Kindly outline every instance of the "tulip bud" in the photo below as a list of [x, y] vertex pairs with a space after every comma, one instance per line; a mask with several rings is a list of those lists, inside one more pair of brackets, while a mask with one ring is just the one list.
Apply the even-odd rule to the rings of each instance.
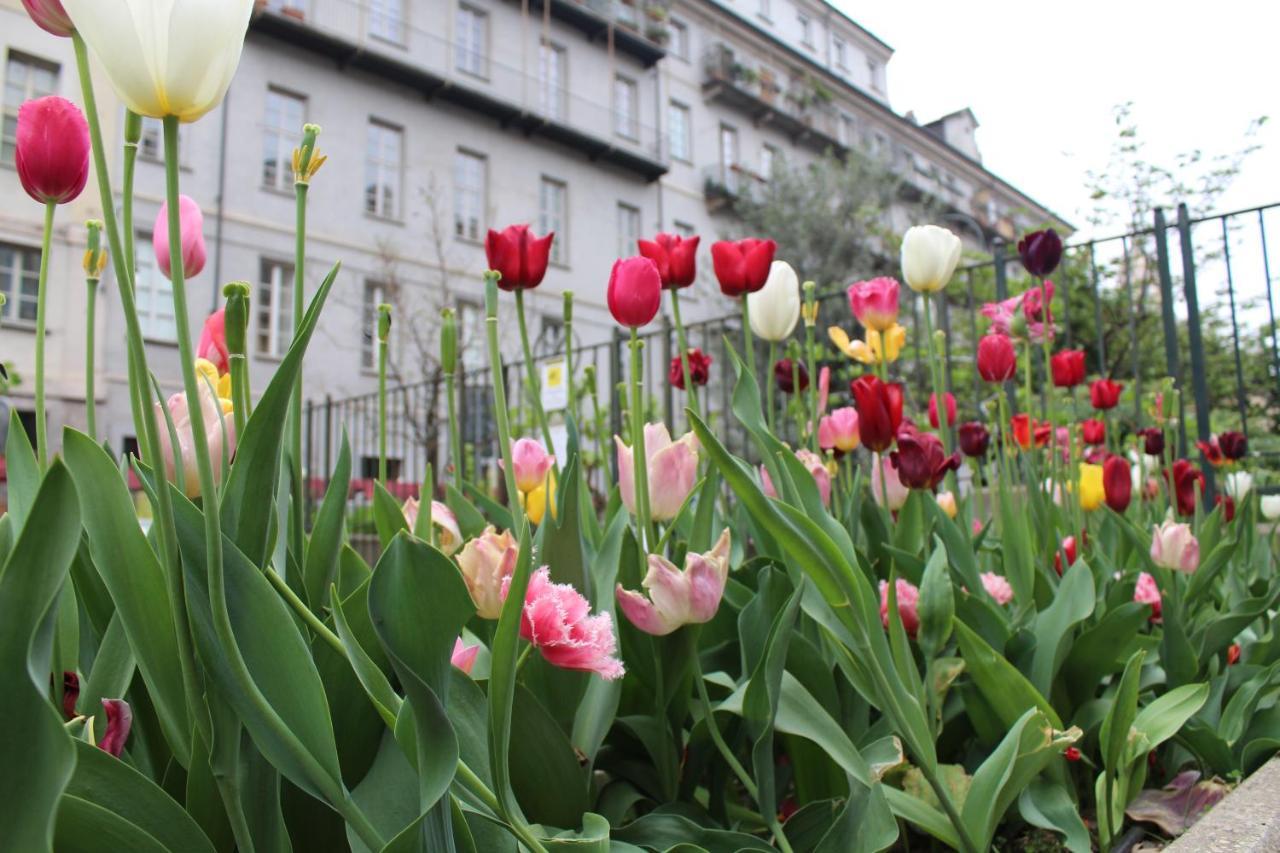
[[532, 438], [521, 438], [513, 443], [511, 453], [517, 490], [526, 494], [542, 486], [546, 479], [548, 473], [554, 465], [554, 457], [548, 453], [541, 443]]
[[1104, 378], [1094, 381], [1090, 387], [1090, 398], [1093, 408], [1100, 410], [1109, 410], [1117, 405], [1124, 386], [1110, 379]]
[[223, 289], [223, 294], [226, 299], [224, 322], [225, 345], [228, 353], [242, 355], [246, 354], [246, 333], [249, 317], [250, 286], [246, 281], [229, 282]]
[[1154, 528], [1150, 555], [1154, 564], [1163, 568], [1189, 573], [1194, 572], [1199, 562], [1199, 543], [1188, 524], [1166, 521]]
[[[919, 591], [918, 587], [899, 577], [895, 584], [895, 596], [898, 613], [906, 633], [911, 637], [915, 637], [919, 627], [918, 607]], [[880, 596], [880, 612], [883, 626], [888, 629], [889, 623], [889, 599], [887, 582], [882, 580], [879, 584]]]
[[60, 37], [70, 37], [76, 28], [59, 0], [22, 0], [22, 4], [34, 23], [42, 29], [51, 34]]
[[660, 233], [651, 240], [637, 240], [638, 254], [653, 261], [657, 268], [664, 289], [677, 289], [691, 286], [696, 278], [696, 253], [700, 239], [697, 235], [686, 238], [676, 234]]
[[802, 315], [804, 323], [807, 328], [812, 328], [817, 324], [818, 308], [818, 304], [815, 297], [816, 283], [810, 280], [803, 283], [802, 287], [804, 295], [804, 300], [802, 308]]
[[711, 249], [713, 265], [722, 293], [727, 296], [737, 297], [760, 290], [767, 281], [777, 245], [773, 240], [763, 240], [748, 238], [737, 241], [720, 241], [713, 244]]
[[607, 290], [607, 302], [611, 313], [618, 324], [635, 329], [648, 324], [657, 315], [661, 300], [661, 281], [656, 265], [647, 258], [637, 256], [615, 261], [611, 272]]
[[222, 307], [212, 313], [206, 320], [202, 328], [196, 351], [197, 357], [211, 363], [214, 367], [218, 375], [226, 374], [229, 369], [230, 350], [227, 343], [226, 320], [226, 308]]
[[1078, 483], [1079, 493], [1079, 500], [1081, 508], [1087, 511], [1092, 511], [1101, 506], [1105, 499], [1105, 491], [1102, 466], [1093, 464], [1083, 463], [1079, 467], [1080, 474]]
[[1128, 463], [1123, 457], [1114, 455], [1108, 458], [1103, 465], [1103, 477], [1106, 502], [1111, 509], [1118, 513], [1124, 513], [1131, 500], [1133, 481], [1132, 473]]
[[852, 407], [843, 407], [835, 410], [829, 415], [822, 417], [819, 424], [818, 433], [819, 446], [824, 450], [833, 451], [838, 455], [853, 451], [860, 444], [859, 418], [856, 409]]
[[464, 673], [470, 675], [481, 647], [480, 645], [466, 646], [460, 636], [456, 640], [451, 656], [451, 665], [455, 667]]
[[899, 478], [898, 470], [891, 464], [888, 456], [877, 455], [872, 462], [871, 490], [874, 501], [892, 512], [898, 511], [905, 504], [909, 494], [909, 489]]
[[953, 493], [949, 491], [938, 492], [935, 499], [938, 505], [949, 518], [954, 519], [958, 513], [958, 509], [956, 499]]
[[90, 148], [88, 125], [80, 108], [68, 100], [55, 96], [48, 96], [23, 102], [19, 108], [15, 133], [14, 164], [24, 190], [37, 202], [62, 204], [74, 200], [84, 188], [88, 177]]
[[100, 279], [105, 267], [107, 259], [107, 251], [102, 245], [102, 233], [103, 223], [99, 220], [90, 220], [86, 222], [87, 236], [87, 247], [82, 263], [86, 278], [92, 282], [96, 282]]
[[481, 535], [466, 543], [457, 558], [465, 582], [481, 618], [496, 619], [500, 616], [503, 596], [502, 591], [503, 584], [513, 573], [518, 556], [518, 544], [509, 531], [498, 532], [493, 526], [487, 526]]
[[[943, 398], [945, 409], [947, 426], [954, 425], [957, 417], [957, 406], [955, 398], [950, 392], [943, 392]], [[931, 425], [934, 429], [940, 428], [940, 417], [936, 392], [930, 395], [928, 406], [928, 418]]]
[[977, 365], [980, 376], [987, 382], [998, 383], [1011, 379], [1016, 372], [1017, 366], [1016, 352], [1012, 341], [1008, 336], [1001, 334], [988, 334], [979, 341], [977, 352]]
[[980, 577], [986, 592], [995, 600], [997, 604], [1002, 606], [1009, 603], [1013, 597], [1012, 587], [1006, 578], [991, 572], [983, 572]]
[[142, 116], [126, 108], [124, 127], [124, 138], [126, 146], [131, 146], [135, 148], [139, 145], [142, 133]]
[[1053, 272], [1057, 267], [1061, 259], [1063, 248], [1061, 239], [1052, 227], [1044, 230], [1031, 232], [1022, 237], [1017, 244], [1017, 251], [1024, 267], [1032, 276], [1043, 278]]
[[457, 364], [457, 327], [456, 312], [451, 308], [446, 307], [441, 311], [442, 323], [440, 335], [441, 351], [441, 363], [444, 374], [451, 375], [455, 373]]
[[964, 454], [972, 458], [981, 458], [989, 447], [990, 439], [990, 433], [982, 422], [973, 421], [961, 424], [958, 430], [959, 445]]
[[328, 158], [318, 153], [316, 146], [317, 137], [321, 130], [319, 125], [308, 123], [303, 127], [303, 137], [299, 146], [293, 153], [293, 170], [296, 184], [308, 185], [315, 174]]
[[857, 320], [866, 328], [881, 332], [887, 331], [896, 324], [899, 313], [899, 281], [890, 277], [880, 277], [851, 284], [847, 291], [851, 311]]
[[392, 320], [392, 309], [390, 305], [386, 303], [380, 303], [377, 307], [377, 334], [379, 343], [385, 345], [388, 339]]

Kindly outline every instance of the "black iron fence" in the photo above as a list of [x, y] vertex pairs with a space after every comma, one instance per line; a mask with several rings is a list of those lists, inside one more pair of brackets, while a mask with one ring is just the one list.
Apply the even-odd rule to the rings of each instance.
[[[1267, 227], [1280, 217], [1280, 203], [1197, 218], [1182, 204], [1171, 217], [1158, 208], [1145, 228], [1068, 247], [1054, 276], [1055, 348], [1083, 348], [1090, 377], [1109, 376], [1127, 385], [1121, 407], [1113, 413], [1113, 428], [1128, 432], [1149, 423], [1152, 397], [1171, 378], [1174, 391], [1163, 405], [1179, 420], [1181, 449], [1222, 429], [1237, 429], [1249, 436], [1260, 463], [1280, 454], [1275, 425], [1280, 418], [1280, 343], [1277, 339]], [[946, 359], [943, 382], [959, 403], [960, 419], [988, 419], [993, 390], [979, 379], [975, 361], [976, 343], [988, 328], [982, 305], [1020, 293], [1032, 284], [1011, 247], [997, 241], [987, 259], [961, 267], [935, 305], [935, 326], [944, 334]], [[592, 487], [602, 494], [610, 478], [613, 434], [622, 432], [627, 374], [626, 339], [617, 331], [611, 340], [573, 349], [574, 416]], [[439, 472], [449, 459], [450, 436], [443, 376], [388, 389], [388, 452], [393, 493], [415, 494], [428, 462]], [[305, 409], [306, 463], [313, 499], [323, 494], [345, 430], [353, 452], [353, 492], [369, 491], [376, 472], [378, 403], [374, 394], [310, 402]], [[687, 325], [687, 343], [712, 356], [711, 380], [699, 391], [704, 415], [731, 449], [748, 452], [746, 431], [730, 413], [734, 376], [730, 345], [740, 353], [744, 342], [739, 313]], [[491, 375], [488, 367], [459, 372], [456, 380], [458, 416], [468, 481], [499, 489], [497, 435], [492, 413]], [[686, 429], [685, 394], [667, 381], [668, 367], [678, 351], [675, 331], [665, 316], [642, 334], [645, 345], [644, 396], [648, 420], [663, 419], [673, 431]], [[930, 392], [921, 296], [902, 288], [900, 321], [907, 329], [907, 342], [890, 372], [906, 386], [909, 414], [923, 421]], [[828, 343], [827, 327], [841, 326], [853, 337], [861, 336], [842, 286], [822, 292], [814, 340], [822, 345], [820, 364], [831, 368], [832, 406], [845, 404], [849, 380], [863, 370]], [[524, 363], [503, 365], [514, 434], [534, 435]], [[1017, 408], [1042, 416], [1049, 406], [1041, 354], [1036, 351], [1028, 401], [1024, 376], [1009, 385]], [[779, 392], [774, 402], [780, 434], [794, 439], [798, 426], [786, 413], [792, 398]], [[760, 381], [774, 381], [765, 346], [757, 343], [756, 362]], [[1082, 417], [1088, 408], [1087, 388], [1058, 408]], [[564, 358], [558, 353], [535, 358], [540, 368]], [[566, 412], [555, 412], [551, 420], [562, 425]], [[803, 341], [802, 326], [792, 340]]]

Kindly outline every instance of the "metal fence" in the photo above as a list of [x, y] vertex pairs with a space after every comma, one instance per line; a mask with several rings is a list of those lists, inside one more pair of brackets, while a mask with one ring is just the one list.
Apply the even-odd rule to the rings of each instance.
[[[1151, 396], [1167, 376], [1180, 392], [1164, 405], [1180, 414], [1180, 449], [1225, 428], [1244, 431], [1262, 461], [1280, 452], [1273, 428], [1280, 409], [1280, 343], [1277, 338], [1266, 225], [1280, 215], [1280, 203], [1197, 218], [1181, 204], [1172, 217], [1157, 208], [1148, 227], [1067, 247], [1057, 272], [1054, 307], [1058, 336], [1053, 348], [1083, 348], [1090, 376], [1107, 375], [1127, 384], [1123, 406], [1113, 413], [1113, 428], [1129, 431], [1148, 424]], [[987, 419], [994, 389], [980, 381], [975, 364], [976, 341], [988, 329], [981, 305], [1022, 292], [1032, 283], [1009, 245], [996, 241], [987, 260], [961, 267], [934, 306], [936, 327], [945, 334], [945, 388], [956, 396], [961, 419]], [[622, 432], [627, 378], [626, 338], [617, 331], [611, 340], [573, 350], [578, 431], [591, 486], [602, 494], [608, 481], [613, 435]], [[415, 495], [428, 461], [440, 472], [449, 455], [450, 438], [443, 376], [388, 389], [388, 451], [392, 492]], [[345, 430], [353, 451], [353, 493], [370, 492], [377, 465], [377, 394], [310, 402], [304, 411], [305, 458], [313, 500], [323, 494]], [[739, 313], [686, 325], [687, 343], [712, 356], [711, 379], [700, 392], [703, 414], [729, 448], [750, 454], [745, 428], [730, 414], [734, 375], [729, 346], [741, 352], [743, 339]], [[461, 371], [457, 378], [458, 419], [469, 481], [500, 489], [490, 370]], [[665, 316], [641, 335], [645, 345], [644, 389], [648, 420], [663, 419], [673, 431], [685, 429], [685, 394], [667, 381], [668, 367], [678, 351], [675, 331]], [[907, 327], [907, 342], [891, 373], [906, 386], [908, 414], [923, 421], [930, 392], [921, 296], [903, 287], [900, 322]], [[815, 339], [824, 346], [820, 364], [832, 368], [831, 406], [845, 404], [849, 380], [863, 370], [828, 343], [826, 328], [839, 324], [854, 338], [863, 334], [850, 313], [844, 288], [822, 292]], [[514, 434], [534, 434], [524, 363], [512, 361], [503, 367]], [[1016, 408], [1041, 416], [1049, 404], [1038, 351], [1028, 401], [1022, 374], [1010, 387]], [[791, 398], [775, 394], [780, 434], [795, 439], [795, 420], [782, 416]], [[774, 381], [765, 347], [757, 344], [756, 362], [761, 383]], [[1084, 417], [1088, 392], [1069, 400], [1067, 414]], [[534, 356], [539, 365], [563, 358], [558, 351]]]

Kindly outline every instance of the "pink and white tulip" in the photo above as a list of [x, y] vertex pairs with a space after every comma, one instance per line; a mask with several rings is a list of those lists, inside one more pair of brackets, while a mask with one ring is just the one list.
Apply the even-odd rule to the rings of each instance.
[[[154, 406], [154, 414], [167, 478], [172, 482], [177, 482], [177, 459], [181, 460], [184, 479], [184, 490], [187, 497], [194, 498], [201, 495], [195, 441], [192, 428], [192, 412], [186, 393], [178, 392], [168, 397], [163, 410], [158, 402]], [[219, 398], [209, 384], [197, 377], [199, 410], [204, 426], [209, 457], [212, 463], [214, 484], [221, 482], [223, 455], [229, 460], [234, 456], [236, 442], [235, 423], [230, 400]], [[173, 448], [167, 420], [171, 421], [179, 447]], [[169, 412], [166, 420], [165, 409]]]
[[[461, 544], [462, 538], [457, 518], [451, 509], [443, 502], [431, 500], [431, 522], [435, 531], [437, 547], [447, 556], [452, 555]], [[404, 502], [402, 511], [410, 531], [415, 528], [420, 508], [419, 499], [411, 497]]]
[[554, 465], [554, 456], [549, 454], [542, 444], [532, 438], [520, 438], [512, 444], [512, 460], [517, 490], [527, 494], [544, 485], [548, 473]]
[[[903, 579], [897, 578], [895, 586], [898, 612], [905, 630], [909, 636], [915, 637], [919, 627], [918, 604], [919, 588]], [[882, 580], [879, 584], [880, 596], [880, 612], [883, 626], [888, 629], [889, 623], [889, 599], [887, 582]]]
[[513, 573], [518, 557], [518, 544], [509, 531], [498, 532], [493, 526], [487, 526], [480, 536], [466, 543], [457, 558], [463, 577], [480, 617], [487, 619], [499, 619], [505, 592], [505, 585]]
[[1003, 606], [1013, 599], [1013, 590], [1007, 579], [1000, 575], [990, 572], [981, 573], [981, 580], [986, 591], [998, 604]]
[[466, 674], [470, 675], [481, 647], [480, 645], [466, 646], [461, 637], [457, 637], [451, 656], [451, 664]]
[[824, 450], [848, 453], [856, 449], [860, 442], [858, 414], [856, 408], [849, 406], [834, 410], [831, 414], [823, 417], [819, 423], [818, 434], [819, 446]]
[[1135, 586], [1134, 596], [1133, 600], [1140, 603], [1149, 604], [1152, 608], [1150, 622], [1162, 622], [1162, 600], [1159, 588], [1153, 576], [1143, 571], [1139, 576]]
[[1199, 562], [1199, 544], [1188, 524], [1166, 521], [1154, 528], [1150, 556], [1155, 565], [1165, 568], [1186, 573], [1194, 572]]
[[[699, 447], [696, 437], [691, 432], [673, 441], [664, 423], [652, 423], [644, 426], [644, 447], [646, 456], [650, 514], [653, 521], [669, 521], [675, 518], [696, 483]], [[629, 513], [635, 514], [634, 451], [615, 435], [620, 496]]]
[[890, 462], [887, 455], [878, 455], [873, 459], [872, 466], [871, 488], [873, 499], [879, 504], [892, 512], [898, 511], [905, 503], [910, 491], [901, 481], [897, 470]]
[[616, 588], [618, 605], [626, 617], [641, 631], [658, 636], [669, 634], [684, 625], [706, 623], [715, 616], [724, 592], [729, 569], [730, 533], [725, 529], [712, 549], [704, 554], [687, 553], [683, 572], [661, 555], [648, 555], [648, 570], [641, 584], [646, 592], [625, 590], [620, 583]]

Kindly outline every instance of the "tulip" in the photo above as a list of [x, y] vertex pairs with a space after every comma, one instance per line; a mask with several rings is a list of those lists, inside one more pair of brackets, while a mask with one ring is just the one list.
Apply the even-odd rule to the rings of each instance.
[[1031, 232], [1022, 237], [1017, 244], [1017, 251], [1024, 267], [1032, 276], [1043, 278], [1053, 272], [1057, 267], [1061, 259], [1063, 248], [1061, 239], [1052, 227], [1044, 230]]
[[[1061, 551], [1055, 551], [1054, 558], [1055, 570], [1060, 577], [1063, 573], [1062, 554], [1065, 553], [1066, 557], [1067, 567], [1073, 565], [1077, 557], [1077, 541], [1075, 536], [1068, 536], [1063, 539], [1061, 543]], [[1081, 542], [1085, 543], [1085, 538], [1082, 533]]]
[[908, 488], [934, 490], [948, 471], [958, 468], [960, 461], [959, 453], [946, 454], [941, 440], [933, 433], [922, 433], [910, 428], [902, 428], [897, 437], [897, 449], [890, 454], [890, 460], [902, 483]]
[[1000, 575], [990, 572], [983, 572], [980, 577], [986, 592], [1001, 606], [1008, 604], [1013, 599], [1013, 590], [1007, 579]]
[[609, 309], [617, 324], [635, 329], [648, 324], [657, 315], [661, 301], [661, 282], [656, 265], [649, 259], [639, 256], [614, 261], [607, 289], [607, 300]]
[[901, 481], [897, 470], [886, 456], [878, 455], [873, 459], [871, 483], [872, 497], [879, 504], [891, 512], [895, 512], [902, 508], [908, 498], [910, 490]]
[[73, 671], [63, 671], [63, 694], [62, 705], [64, 716], [68, 721], [78, 716], [75, 708], [80, 690], [79, 676]]
[[720, 241], [713, 244], [711, 250], [714, 270], [723, 294], [730, 297], [737, 297], [760, 290], [765, 284], [768, 278], [776, 249], [776, 241], [747, 238], [736, 242]]
[[987, 382], [1000, 383], [1010, 379], [1016, 374], [1017, 362], [1015, 349], [1012, 341], [1008, 336], [1001, 334], [988, 334], [980, 340], [977, 350], [977, 365], [980, 376]]
[[[235, 425], [230, 396], [229, 376], [218, 377], [216, 368], [210, 363], [201, 359], [197, 361], [197, 392], [200, 414], [204, 423], [209, 455], [212, 461], [214, 484], [221, 482], [224, 441], [226, 459], [233, 458], [236, 442]], [[177, 459], [181, 459], [186, 495], [190, 498], [199, 497], [201, 493], [189, 402], [185, 393], [179, 392], [167, 398], [164, 408], [157, 402], [154, 407], [156, 425], [167, 477], [172, 482], [177, 482]], [[170, 419], [178, 442], [177, 452], [172, 445], [168, 423]]]
[[1077, 762], [1081, 760], [1082, 756], [1082, 753], [1078, 748], [1074, 747], [1068, 747], [1063, 753], [1064, 759], [1070, 762]]
[[860, 444], [859, 421], [857, 410], [852, 407], [842, 407], [823, 417], [819, 423], [818, 436], [819, 445], [823, 450], [835, 452], [839, 454], [851, 452]]
[[616, 597], [620, 610], [636, 628], [651, 635], [664, 636], [685, 625], [706, 623], [715, 616], [724, 593], [729, 571], [730, 533], [725, 528], [712, 550], [704, 554], [687, 552], [683, 572], [662, 555], [650, 554], [647, 560], [647, 571], [641, 585], [646, 592], [625, 590], [621, 584], [616, 585]]
[[1090, 387], [1090, 398], [1092, 406], [1099, 410], [1108, 410], [1113, 408], [1118, 404], [1120, 395], [1124, 386], [1110, 379], [1099, 379], [1094, 381]]
[[1233, 431], [1224, 431], [1217, 436], [1217, 441], [1222, 453], [1228, 460], [1237, 461], [1246, 456], [1248, 443], [1246, 436], [1239, 432]]
[[[709, 378], [709, 371], [712, 358], [697, 348], [689, 348], [686, 353], [691, 381], [694, 386], [700, 387], [705, 386]], [[668, 373], [668, 381], [675, 387], [681, 390], [685, 390], [683, 365], [678, 355], [672, 358]]]
[[1223, 511], [1223, 520], [1228, 523], [1234, 520], [1235, 515], [1236, 501], [1231, 495], [1216, 495], [1214, 502], [1216, 507], [1222, 507]]
[[220, 104], [236, 71], [254, 0], [223, 0], [219, 2], [155, 2], [151, 0], [65, 0], [63, 4], [78, 30], [103, 66], [114, 88], [129, 109], [140, 115], [158, 118], [173, 116], [184, 122], [193, 122]]
[[902, 420], [903, 398], [902, 385], [895, 383], [885, 383], [874, 375], [864, 374], [851, 382], [851, 388], [859, 418], [861, 441], [871, 450], [880, 453], [892, 446]]
[[1132, 475], [1129, 464], [1123, 457], [1114, 455], [1107, 458], [1102, 467], [1105, 498], [1107, 505], [1117, 513], [1124, 513], [1130, 503], [1132, 491]]
[[1047, 444], [1052, 427], [1048, 424], [1038, 422], [1029, 415], [1024, 413], [1020, 413], [1012, 416], [1010, 420], [1012, 434], [1017, 445], [1024, 450], [1030, 450], [1033, 446], [1041, 447]]
[[1025, 294], [1018, 295], [995, 303], [985, 303], [979, 311], [991, 321], [989, 334], [1011, 335], [1015, 314], [1020, 310]]
[[48, 96], [23, 102], [19, 108], [15, 136], [14, 164], [21, 184], [30, 197], [42, 204], [62, 204], [74, 200], [83, 190], [88, 176], [90, 147], [87, 122], [79, 107], [62, 97]]
[[917, 292], [930, 293], [940, 291], [947, 285], [953, 274], [960, 257], [962, 246], [960, 239], [948, 229], [932, 225], [909, 227], [903, 238], [901, 250], [901, 262], [904, 278], [909, 287]]
[[897, 360], [905, 343], [906, 337], [905, 328], [895, 323], [882, 333], [870, 328], [865, 330], [865, 340], [851, 340], [846, 332], [839, 327], [833, 326], [828, 328], [828, 335], [833, 344], [847, 356], [863, 364], [891, 363]]
[[555, 463], [554, 456], [549, 454], [540, 442], [531, 438], [520, 438], [512, 444], [512, 462], [517, 490], [526, 494], [543, 485], [549, 472]]
[[[443, 502], [431, 500], [431, 522], [436, 531], [437, 547], [447, 556], [452, 555], [461, 544], [462, 538], [457, 518], [451, 509]], [[420, 504], [417, 498], [409, 497], [402, 506], [402, 513], [411, 532], [415, 528], [420, 509]]]
[[[957, 405], [954, 396], [949, 392], [944, 392], [943, 396], [948, 426], [954, 425], [957, 417]], [[929, 422], [934, 429], [938, 429], [940, 425], [936, 393], [932, 393], [929, 398], [928, 413]]]
[[1141, 572], [1136, 583], [1133, 600], [1137, 602], [1150, 605], [1152, 610], [1149, 620], [1154, 623], [1162, 622], [1162, 600], [1158, 586], [1153, 576], [1145, 572]]
[[981, 458], [989, 447], [990, 439], [990, 434], [987, 428], [980, 422], [974, 421], [961, 424], [958, 430], [960, 448], [965, 455], [974, 458]]
[[467, 542], [457, 557], [463, 578], [480, 617], [486, 619], [498, 619], [501, 612], [504, 585], [513, 573], [518, 557], [518, 543], [509, 531], [498, 532], [493, 526], [487, 526], [480, 536]]
[[480, 645], [466, 646], [460, 636], [455, 641], [455, 645], [451, 655], [451, 665], [457, 668], [466, 674], [470, 675], [481, 647]]
[[[560, 668], [596, 673], [606, 680], [616, 680], [626, 673], [622, 662], [614, 656], [617, 645], [611, 618], [607, 612], [591, 616], [589, 603], [572, 585], [552, 583], [548, 569], [544, 566], [530, 575], [521, 617], [520, 636], [532, 644], [549, 663]], [[509, 580], [504, 583], [503, 595], [508, 594]]]
[[[1203, 492], [1205, 485], [1205, 479], [1203, 473], [1186, 459], [1180, 459], [1173, 462], [1172, 469], [1173, 489], [1176, 497], [1177, 511], [1183, 515], [1194, 515], [1197, 498], [1197, 492]], [[1164, 474], [1167, 481], [1169, 472], [1165, 470]]]
[[202, 358], [212, 363], [216, 367], [219, 374], [226, 374], [229, 369], [229, 353], [226, 334], [226, 326], [225, 307], [220, 307], [205, 320], [196, 350], [197, 357]]
[[1243, 501], [1253, 487], [1253, 476], [1245, 470], [1229, 473], [1225, 479], [1224, 488], [1225, 493], [1237, 501]]
[[59, 0], [22, 0], [22, 4], [30, 17], [40, 28], [53, 35], [60, 37], [69, 37], [74, 31], [74, 25]]
[[1105, 500], [1105, 488], [1103, 472], [1103, 466], [1086, 463], [1081, 463], [1079, 467], [1079, 480], [1078, 485], [1080, 507], [1086, 511], [1093, 511], [1103, 504]]
[[1260, 499], [1260, 509], [1265, 520], [1273, 522], [1280, 521], [1280, 495], [1263, 495]]
[[[189, 196], [179, 195], [179, 218], [181, 230], [180, 240], [183, 264], [184, 278], [190, 279], [198, 275], [204, 268], [206, 261], [206, 247], [202, 231], [203, 215], [197, 203]], [[156, 219], [153, 232], [153, 249], [160, 269], [167, 278], [171, 278], [171, 265], [167, 203], [163, 203]]]
[[556, 479], [553, 471], [544, 483], [527, 493], [519, 493], [518, 498], [530, 522], [535, 525], [539, 525], [543, 519], [549, 506], [553, 518], [557, 518], [555, 493]]
[[101, 699], [107, 722], [105, 731], [101, 739], [97, 744], [100, 749], [117, 758], [121, 756], [130, 732], [132, 723], [132, 713], [130, 705], [123, 699]]
[[899, 281], [890, 277], [879, 277], [873, 279], [852, 284], [847, 291], [851, 312], [864, 327], [882, 333], [887, 331], [896, 324], [899, 313]]
[[1080, 426], [1082, 441], [1087, 445], [1095, 446], [1102, 445], [1105, 441], [1105, 423], [1097, 419], [1088, 419], [1081, 422]]
[[1228, 647], [1226, 655], [1227, 666], [1234, 665], [1239, 662], [1241, 655], [1241, 646], [1237, 643], [1233, 643]]
[[774, 260], [770, 267], [770, 271], [764, 286], [757, 291], [747, 293], [749, 323], [754, 335], [770, 343], [779, 343], [791, 335], [799, 319], [801, 305], [799, 280], [793, 268], [785, 262]]
[[1083, 350], [1063, 350], [1053, 355], [1050, 360], [1053, 383], [1056, 387], [1074, 387], [1083, 383], [1085, 376], [1085, 355]]
[[541, 237], [536, 237], [527, 224], [510, 225], [501, 231], [489, 230], [485, 242], [486, 257], [489, 268], [500, 273], [499, 288], [508, 291], [535, 289], [546, 275], [550, 251], [555, 236], [553, 231]]
[[1159, 457], [1163, 454], [1165, 447], [1165, 436], [1163, 430], [1157, 427], [1149, 427], [1137, 431], [1137, 435], [1143, 438], [1144, 442], [1144, 452], [1149, 456]]
[[954, 519], [958, 513], [958, 506], [954, 494], [948, 491], [938, 492], [935, 498], [938, 505], [949, 518]]
[[809, 377], [807, 369], [802, 361], [784, 358], [777, 361], [773, 367], [774, 380], [777, 387], [782, 393], [789, 394], [806, 391], [809, 386]]
[[[693, 433], [687, 433], [678, 440], [673, 441], [665, 425], [660, 422], [648, 424], [644, 427], [644, 446], [646, 458], [651, 519], [655, 521], [669, 521], [675, 518], [693, 488], [697, 477], [698, 455], [698, 442]], [[629, 512], [636, 515], [633, 448], [625, 445], [620, 437], [615, 436], [617, 454], [618, 482], [621, 499]]]
[[1197, 441], [1196, 444], [1204, 456], [1207, 462], [1216, 468], [1226, 464], [1226, 458], [1222, 452], [1216, 436], [1212, 436], [1208, 442], [1202, 441]]
[[1155, 566], [1186, 573], [1193, 573], [1199, 564], [1199, 544], [1189, 524], [1166, 521], [1153, 528], [1150, 556]]
[[830, 506], [831, 490], [832, 486], [830, 473], [821, 457], [809, 450], [802, 449], [796, 451], [795, 455], [814, 478], [820, 497], [824, 506]]
[[1053, 340], [1055, 328], [1051, 309], [1054, 290], [1053, 281], [1044, 281], [1042, 285], [1030, 289], [1024, 293], [1022, 302], [1023, 316], [1027, 326], [1027, 336], [1032, 342], [1039, 343]]
[[675, 234], [659, 233], [651, 240], [638, 240], [638, 250], [640, 255], [653, 261], [658, 269], [663, 288], [668, 289], [677, 289], [691, 286], [696, 278], [696, 253], [700, 238], [696, 236], [685, 238]]
[[[916, 586], [903, 579], [897, 578], [895, 584], [895, 591], [897, 610], [904, 629], [909, 636], [914, 638], [919, 628], [918, 605], [919, 591]], [[879, 584], [881, 602], [880, 611], [882, 623], [886, 629], [889, 625], [889, 605], [888, 586], [887, 582], [882, 580]]]

